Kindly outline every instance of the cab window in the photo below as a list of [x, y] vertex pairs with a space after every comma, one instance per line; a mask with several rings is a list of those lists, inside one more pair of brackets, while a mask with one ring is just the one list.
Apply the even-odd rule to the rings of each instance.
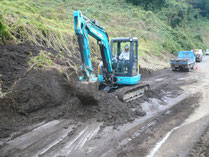
[[138, 53], [137, 48], [138, 50], [137, 43], [138, 42], [134, 42], [133, 45], [133, 54], [132, 58], [133, 56], [132, 61], [132, 74], [136, 74], [138, 71], [138, 56], [137, 51]]

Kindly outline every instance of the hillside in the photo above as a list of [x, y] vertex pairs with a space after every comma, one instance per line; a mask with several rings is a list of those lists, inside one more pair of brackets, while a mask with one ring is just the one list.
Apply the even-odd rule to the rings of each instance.
[[[170, 54], [176, 53], [180, 50], [189, 50], [195, 48], [200, 48], [205, 49], [208, 42], [207, 36], [205, 36], [209, 28], [207, 25], [208, 21], [205, 17], [193, 18], [200, 14], [193, 8], [184, 2], [170, 1], [167, 7], [160, 9], [162, 10], [145, 11], [143, 7], [134, 5], [123, 0], [107, 0], [103, 1], [97, 0], [79, 0], [75, 1], [69, 0], [54, 0], [50, 1], [40, 0], [36, 1], [28, 0], [15, 0], [11, 1], [7, 0], [0, 0], [0, 6], [1, 12], [0, 21], [1, 25], [0, 29], [1, 43], [18, 43], [28, 41], [32, 42], [39, 46], [50, 47], [56, 50], [61, 50], [65, 51], [70, 55], [78, 53], [76, 39], [73, 28], [73, 10], [81, 10], [84, 15], [92, 19], [98, 20], [100, 25], [105, 27], [110, 37], [110, 38], [124, 36], [135, 36], [139, 38], [139, 51], [141, 58], [141, 66], [145, 65], [152, 68], [151, 63], [155, 65], [161, 64], [166, 65]], [[94, 40], [92, 40], [92, 53], [97, 55], [93, 59], [93, 60], [97, 62], [97, 56], [99, 50]], [[185, 12], [186, 15], [183, 18], [184, 24], [181, 18], [176, 16]], [[159, 63], [159, 58], [166, 61], [164, 64], [161, 60]], [[175, 28], [171, 27], [175, 24]]]
[[[169, 155], [158, 155], [169, 157], [171, 152], [176, 154], [172, 156], [182, 156], [181, 152], [187, 152], [192, 149], [194, 154], [202, 152], [200, 142], [207, 149], [207, 140], [202, 140], [198, 143], [198, 138], [209, 125], [208, 98], [208, 90], [209, 56], [204, 56], [198, 64], [194, 55], [192, 59], [184, 58], [181, 67], [170, 67], [169, 60], [176, 57], [178, 51], [185, 50], [209, 48], [209, 40], [208, 36], [209, 26], [209, 0], [203, 0], [0, 0], [0, 148], [1, 156], [19, 156], [23, 157], [34, 156], [68, 156], [72, 157], [125, 156], [148, 156], [159, 149], [155, 147], [171, 146], [175, 147], [162, 149], [162, 154], [167, 153]], [[125, 53], [126, 60], [117, 60], [117, 65], [112, 62], [113, 72], [106, 72], [103, 67], [103, 80], [102, 84], [87, 78], [85, 81], [79, 81], [81, 60], [77, 39], [74, 31], [73, 10], [81, 10], [84, 15], [93, 20], [98, 20], [100, 26], [105, 27], [110, 39], [117, 37], [137, 37], [139, 41], [139, 69], [132, 54]], [[96, 74], [101, 67], [96, 68], [101, 61], [101, 53], [96, 41], [90, 37], [91, 55], [93, 65]], [[207, 139], [207, 134], [202, 138]], [[196, 142], [197, 146], [193, 149]], [[165, 143], [161, 143], [162, 139]]]

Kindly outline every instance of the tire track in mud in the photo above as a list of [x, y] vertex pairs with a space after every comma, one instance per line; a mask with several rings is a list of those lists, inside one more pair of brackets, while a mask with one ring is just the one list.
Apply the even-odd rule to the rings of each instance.
[[184, 120], [183, 124], [174, 129], [164, 141], [160, 141], [157, 145], [161, 143], [160, 147], [157, 148], [159, 149], [154, 148], [154, 151], [151, 152], [149, 157], [154, 157], [169, 156], [167, 157], [179, 156], [186, 157], [196, 142], [207, 127], [208, 127], [209, 123], [208, 99], [209, 94], [207, 84], [205, 85], [201, 85], [204, 87], [196, 87], [196, 89], [200, 90], [201, 88], [201, 96], [199, 99], [199, 105], [197, 109], [185, 120]]
[[[72, 121], [61, 120], [54, 120], [39, 127], [34, 129], [31, 131], [10, 141], [7, 142], [1, 150], [0, 148], [1, 155], [6, 156], [15, 156], [19, 154], [21, 156], [30, 156], [30, 154], [36, 152], [38, 148], [40, 149], [48, 144], [50, 144], [54, 141], [56, 141], [67, 136], [69, 132], [71, 132], [76, 125], [74, 125], [73, 126]], [[63, 129], [63, 127], [70, 125], [71, 123], [71, 127], [67, 128], [68, 129]]]
[[[202, 157], [207, 153], [207, 149], [205, 149], [205, 152], [202, 152], [202, 155], [198, 154], [203, 149], [200, 149], [202, 147], [198, 141], [197, 145], [198, 146], [193, 148], [194, 149], [198, 149], [199, 148], [199, 152], [197, 151], [195, 150], [193, 151], [192, 148], [209, 124], [209, 112], [208, 108], [209, 94], [208, 90], [209, 88], [208, 82], [209, 78], [208, 71], [205, 70], [205, 68], [208, 64], [205, 62], [206, 64], [202, 64], [201, 67], [200, 71], [193, 72], [191, 76], [190, 76], [193, 80], [194, 81], [190, 80], [191, 84], [190, 85], [185, 87], [188, 91], [193, 92], [197, 92], [201, 93], [201, 97], [199, 99], [199, 105], [197, 109], [186, 119], [184, 121], [182, 125], [178, 126], [175, 128], [173, 130], [165, 140], [165, 136], [163, 141], [161, 141], [157, 144], [153, 150], [154, 152], [150, 152], [149, 156], [150, 155], [153, 157], [158, 157], [165, 156], [172, 157], [177, 156], [186, 157], [190, 150], [190, 155], [188, 156], [192, 156], [194, 155], [196, 157], [200, 155]], [[159, 148], [158, 144], [161, 144]], [[205, 148], [205, 146], [203, 143], [203, 147]], [[157, 151], [155, 148], [158, 147]], [[206, 57], [205, 61], [208, 59]]]
[[31, 156], [35, 157], [42, 156], [65, 156], [69, 154], [76, 154], [76, 152], [80, 152], [84, 144], [94, 136], [98, 132], [100, 127], [102, 123], [99, 123], [94, 120], [88, 121], [85, 123], [81, 123], [75, 124], [69, 120], [54, 120], [34, 129], [33, 130], [6, 143], [0, 150], [1, 153], [0, 156], [19, 156], [26, 157]]
[[[88, 156], [95, 157], [103, 155], [106, 151], [111, 150], [107, 156], [128, 156], [141, 155], [146, 154], [151, 147], [157, 140], [161, 139], [162, 135], [168, 131], [173, 127], [181, 123], [182, 121], [172, 120], [179, 116], [186, 116], [194, 110], [195, 106], [184, 105], [183, 111], [181, 107], [181, 103], [176, 102], [172, 108], [159, 112], [164, 106], [162, 105], [157, 106], [158, 108], [154, 111], [157, 115], [143, 123], [139, 122], [138, 121], [136, 129], [133, 125], [128, 128], [119, 127], [120, 130], [116, 131], [114, 129], [107, 130], [113, 126], [111, 126], [104, 130], [99, 131], [100, 123], [95, 122], [94, 120], [85, 122], [81, 122], [77, 124], [71, 124], [71, 123], [64, 125], [63, 121], [64, 122], [68, 123], [68, 121], [63, 120], [62, 125], [59, 130], [55, 129], [54, 132], [46, 131], [46, 134], [40, 134], [41, 138], [32, 142], [27, 146], [21, 147], [22, 143], [18, 143], [21, 145], [9, 145], [9, 143], [15, 143], [14, 140], [18, 141], [17, 138], [9, 142], [4, 146], [0, 148], [0, 151], [4, 151], [5, 155], [14, 156], [18, 155], [25, 156], [57, 156], [61, 155], [74, 156]], [[151, 83], [154, 91], [155, 96], [158, 95], [156, 99], [166, 105], [167, 101], [162, 98], [167, 95], [172, 95], [171, 99], [174, 99], [178, 95], [182, 94], [182, 90], [178, 87], [185, 83], [185, 78], [189, 75], [186, 73], [176, 73], [176, 76], [172, 72], [168, 70], [164, 70], [157, 75], [150, 78], [146, 80]], [[184, 100], [186, 101], [190, 101], [190, 98]], [[105, 136], [102, 134], [107, 131]], [[18, 140], [21, 141], [21, 135]], [[186, 107], [189, 109], [186, 112]], [[148, 115], [152, 116], [150, 112]], [[118, 132], [115, 135], [114, 132]], [[32, 139], [36, 139], [34, 136]], [[11, 151], [11, 147], [14, 148]], [[23, 141], [22, 140], [24, 146], [24, 139]], [[169, 124], [165, 127], [163, 126]], [[8, 147], [10, 149], [7, 151]], [[170, 93], [166, 93], [169, 91]]]
[[[199, 102], [204, 94], [203, 90], [203, 86], [207, 88], [208, 81], [207, 76], [204, 72], [204, 68], [200, 71], [196, 71], [191, 74], [190, 73], [188, 78], [184, 77], [179, 77], [182, 75], [177, 75], [178, 77], [174, 76], [175, 79], [170, 79], [171, 82], [175, 85], [179, 84], [179, 81], [186, 81], [188, 85], [185, 85], [184, 89], [190, 93], [197, 93], [197, 95], [195, 94], [197, 96], [192, 95], [188, 98], [174, 106], [171, 110], [173, 109], [177, 111], [175, 116], [171, 114], [171, 115], [167, 117], [168, 118], [164, 117], [164, 122], [161, 121], [157, 122], [153, 120], [153, 122], [148, 123], [147, 126], [154, 126], [152, 127], [154, 128], [143, 131], [139, 131], [138, 129], [138, 138], [137, 136], [131, 139], [127, 140], [128, 142], [121, 147], [116, 148], [114, 151], [106, 153], [106, 154], [102, 156], [107, 157], [105, 156], [131, 157], [146, 156], [148, 153], [154, 146], [157, 142], [155, 142], [161, 140], [164, 135], [173, 129], [174, 131], [178, 130], [178, 129], [187, 117], [189, 117], [195, 110], [196, 112], [196, 108], [200, 105]], [[167, 112], [161, 113], [158, 114], [157, 117], [163, 117], [164, 114], [170, 114], [170, 113], [169, 109]], [[163, 80], [167, 81], [169, 80], [161, 79], [155, 79], [160, 82]], [[149, 136], [146, 136], [145, 132], [147, 132]], [[161, 153], [160, 157], [163, 155]], [[143, 126], [146, 127], [146, 124]], [[168, 154], [165, 156], [169, 156]], [[202, 66], [205, 67], [205, 65]], [[171, 81], [173, 80], [174, 82]], [[150, 131], [150, 136], [149, 134]]]
[[94, 120], [90, 121], [87, 121], [89, 122], [83, 124], [79, 127], [77, 128], [75, 132], [59, 143], [58, 145], [42, 154], [39, 156], [47, 157], [49, 156], [53, 157], [60, 156], [80, 156], [78, 155], [82, 153], [85, 154], [85, 152], [82, 152], [82, 148], [90, 139], [96, 135], [99, 130], [102, 123], [97, 122]]
[[[16, 156], [14, 155], [29, 156], [56, 156], [60, 155], [75, 156], [100, 156], [100, 153], [105, 151], [107, 149], [112, 149], [115, 145], [117, 149], [117, 144], [125, 138], [117, 135], [115, 139], [108, 141], [108, 145], [105, 146], [105, 149], [103, 149], [103, 145], [106, 137], [98, 135], [97, 132], [99, 130], [99, 126], [94, 126], [95, 122], [89, 123], [84, 123], [80, 126], [75, 126], [68, 129], [63, 129], [63, 127], [71, 127], [62, 125], [60, 131], [56, 130], [52, 133], [47, 130], [45, 136], [43, 134], [39, 136], [44, 137], [44, 138], [39, 141], [35, 140], [34, 142], [30, 142], [30, 145], [24, 147], [24, 148], [18, 145], [9, 145], [9, 143], [16, 143], [13, 141], [19, 141], [16, 139], [8, 142], [1, 150], [5, 152], [5, 155], [11, 155]], [[163, 100], [159, 100], [163, 97], [161, 96], [169, 95], [173, 95], [173, 97], [179, 95], [181, 90], [177, 88], [180, 84], [184, 84], [184, 80], [180, 80], [176, 83], [175, 88], [168, 85], [169, 82], [175, 80], [177, 76], [168, 79], [170, 72], [162, 76], [159, 75], [153, 78], [154, 81], [152, 82], [154, 91], [155, 91], [155, 96], [157, 92], [157, 99], [165, 105], [167, 101]], [[95, 142], [90, 139], [96, 136], [102, 139]], [[153, 127], [155, 123], [149, 123], [149, 127]], [[171, 91], [174, 90], [174, 93], [167, 93], [167, 91]], [[114, 131], [111, 131], [107, 134], [110, 134]], [[182, 74], [178, 74], [178, 76], [182, 76]], [[155, 110], [163, 110], [158, 108]], [[123, 134], [127, 134], [127, 132], [123, 132]], [[22, 140], [24, 146], [24, 139], [23, 141]], [[21, 141], [21, 136], [19, 138]], [[35, 138], [36, 137], [32, 137], [32, 139]], [[120, 148], [118, 148], [118, 149], [120, 152]], [[82, 145], [83, 147], [78, 146]], [[6, 150], [9, 148], [9, 151]], [[22, 143], [19, 144], [22, 145]], [[155, 112], [157, 111], [152, 111]], [[137, 138], [136, 134], [135, 135]], [[134, 138], [136, 137], [131, 137]], [[87, 144], [84, 143], [89, 143]], [[102, 149], [100, 150], [97, 149]]]
[[188, 156], [189, 157], [208, 157], [209, 155], [209, 125], [208, 127], [204, 132], [203, 134], [193, 148], [190, 152]]
[[146, 156], [156, 142], [160, 140], [164, 134], [165, 134], [169, 131], [176, 126], [179, 126], [183, 121], [185, 119], [194, 111], [197, 106], [199, 96], [201, 96], [199, 94], [195, 94], [191, 96], [187, 98], [186, 98], [169, 109], [166, 110], [160, 113], [154, 117], [144, 123], [143, 123], [135, 129], [128, 136], [128, 142], [123, 145], [119, 145], [116, 149], [109, 153], [103, 156], [105, 157], [109, 156], [113, 156], [113, 155], [118, 157], [122, 156], [125, 157], [129, 157]]

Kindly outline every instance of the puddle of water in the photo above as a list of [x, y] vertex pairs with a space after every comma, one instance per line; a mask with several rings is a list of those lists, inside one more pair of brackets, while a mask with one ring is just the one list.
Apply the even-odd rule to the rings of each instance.
[[146, 102], [142, 104], [142, 110], [146, 112], [149, 112], [158, 110], [162, 110], [163, 108], [162, 102], [163, 104], [163, 102], [158, 99], [154, 98], [150, 100], [152, 101], [150, 102]]
[[155, 79], [155, 81], [159, 82], [164, 80], [166, 78], [158, 78], [160, 79]]
[[185, 78], [179, 78], [176, 80], [181, 80], [179, 81], [184, 80], [185, 80]]

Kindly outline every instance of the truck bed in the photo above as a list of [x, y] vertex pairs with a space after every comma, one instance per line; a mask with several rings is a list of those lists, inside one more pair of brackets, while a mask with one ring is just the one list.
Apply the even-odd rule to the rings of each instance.
[[179, 65], [185, 65], [193, 63], [193, 60], [189, 59], [177, 59], [173, 60], [170, 60], [170, 64]]

